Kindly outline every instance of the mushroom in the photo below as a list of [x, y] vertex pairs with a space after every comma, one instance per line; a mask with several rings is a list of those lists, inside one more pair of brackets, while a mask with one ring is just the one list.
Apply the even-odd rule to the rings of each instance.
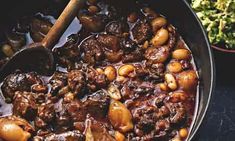
[[120, 102], [116, 100], [112, 100], [110, 105], [109, 110], [108, 116], [110, 121], [114, 128], [119, 130], [120, 132], [125, 133], [133, 129], [132, 116], [130, 112], [126, 107], [125, 105]]
[[11, 117], [1, 118], [0, 121], [0, 137], [6, 141], [27, 141], [31, 136], [31, 135], [30, 131], [34, 131], [33, 127], [26, 121], [25, 120], [14, 116], [9, 116]]

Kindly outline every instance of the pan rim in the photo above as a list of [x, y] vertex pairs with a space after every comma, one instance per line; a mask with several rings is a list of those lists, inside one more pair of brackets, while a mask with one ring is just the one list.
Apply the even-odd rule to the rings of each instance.
[[[208, 112], [208, 109], [210, 105], [211, 97], [212, 99], [212, 94], [214, 91], [216, 83], [216, 71], [214, 61], [214, 57], [209, 40], [205, 31], [200, 21], [191, 7], [186, 0], [182, 0], [185, 5], [189, 10], [191, 14], [196, 20], [197, 23], [196, 23], [199, 27], [200, 28], [205, 40], [209, 56], [210, 66], [210, 72], [211, 70], [210, 77], [210, 84], [207, 102], [206, 101], [205, 109], [202, 114], [202, 115], [198, 121], [198, 122], [199, 123], [195, 124], [196, 117], [194, 120], [192, 124], [193, 124], [191, 132], [188, 138], [189, 141], [193, 139], [198, 131], [203, 122], [205, 117]], [[195, 116], [199, 116], [198, 115], [199, 110], [197, 109], [198, 110]], [[201, 98], [199, 96], [199, 100], [198, 105], [199, 103]]]

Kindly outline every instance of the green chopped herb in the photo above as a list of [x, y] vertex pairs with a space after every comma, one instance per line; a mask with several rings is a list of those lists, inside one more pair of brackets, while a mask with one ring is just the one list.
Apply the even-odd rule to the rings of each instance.
[[201, 21], [206, 31], [207, 31], [210, 42], [215, 45], [218, 44], [225, 44], [225, 48], [235, 49], [235, 0], [192, 0], [191, 6], [195, 11], [197, 15]]

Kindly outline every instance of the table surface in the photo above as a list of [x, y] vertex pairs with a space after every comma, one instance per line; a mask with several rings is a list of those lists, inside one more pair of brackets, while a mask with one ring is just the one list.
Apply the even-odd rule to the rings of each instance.
[[204, 120], [194, 140], [197, 141], [235, 141], [235, 54], [230, 54], [217, 51], [213, 50], [215, 60], [216, 70], [216, 85], [211, 101], [208, 111]]

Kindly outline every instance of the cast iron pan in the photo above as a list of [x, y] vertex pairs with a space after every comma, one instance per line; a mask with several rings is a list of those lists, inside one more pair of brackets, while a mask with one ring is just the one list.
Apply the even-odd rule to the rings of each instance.
[[[200, 83], [196, 113], [191, 129], [188, 140], [192, 140], [196, 133], [206, 113], [209, 104], [213, 89], [215, 85], [215, 72], [213, 56], [211, 50], [211, 48], [206, 35], [201, 24], [192, 10], [185, 0], [139, 0], [140, 3], [148, 4], [151, 8], [167, 17], [170, 23], [171, 23], [177, 28], [179, 33], [183, 38], [191, 50], [193, 54], [196, 64], [200, 79]], [[35, 1], [25, 0], [20, 1], [16, 0], [8, 0], [6, 4], [1, 3], [0, 10], [0, 32], [3, 24], [6, 24], [13, 19], [25, 14], [33, 13], [46, 5], [50, 5], [50, 1], [40, 0], [33, 0]], [[125, 11], [129, 11], [134, 3], [134, 0], [113, 0], [117, 5]], [[58, 2], [66, 4], [67, 0], [53, 0]], [[59, 8], [64, 9], [61, 6], [53, 5], [55, 8]]]

